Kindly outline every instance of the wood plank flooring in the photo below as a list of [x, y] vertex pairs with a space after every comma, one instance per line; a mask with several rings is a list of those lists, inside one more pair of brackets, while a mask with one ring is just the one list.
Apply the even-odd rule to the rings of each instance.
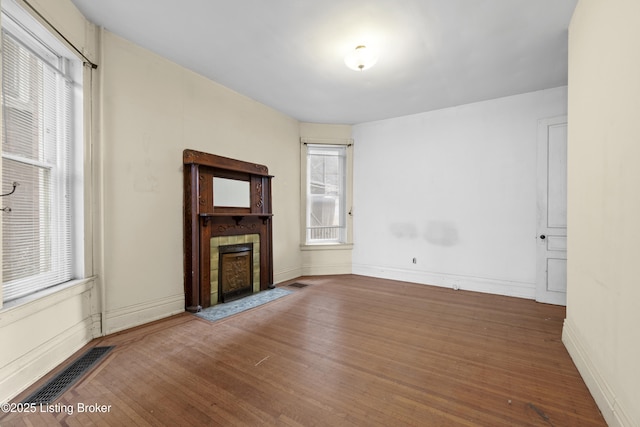
[[[322, 426], [602, 426], [606, 424], [560, 340], [565, 308], [541, 304], [527, 300], [348, 275], [305, 278], [297, 280], [310, 285], [304, 288], [287, 287], [294, 293], [262, 306], [212, 324], [187, 313], [93, 341], [90, 346], [113, 345], [117, 346], [102, 363], [55, 402], [73, 408], [75, 412], [12, 414], [0, 418], [0, 426], [87, 426], [91, 425], [160, 426], [251, 426], [255, 425]], [[77, 412], [77, 404], [112, 405], [107, 413]], [[17, 398], [25, 398], [37, 385]]]

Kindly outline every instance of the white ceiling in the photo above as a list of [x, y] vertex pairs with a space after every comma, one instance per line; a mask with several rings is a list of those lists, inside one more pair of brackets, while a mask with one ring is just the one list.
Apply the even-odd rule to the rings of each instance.
[[[72, 0], [87, 18], [106, 29], [238, 92], [304, 122], [352, 124], [405, 115], [559, 86], [567, 85], [567, 28], [577, 0], [205, 0]], [[379, 62], [371, 69], [359, 72], [347, 69], [343, 57], [360, 43], [375, 47], [379, 52]]]

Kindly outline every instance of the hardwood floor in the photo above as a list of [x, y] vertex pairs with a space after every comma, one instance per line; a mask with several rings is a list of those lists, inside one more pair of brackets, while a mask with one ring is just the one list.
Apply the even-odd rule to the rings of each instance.
[[[11, 414], [0, 419], [1, 426], [171, 425], [400, 426], [602, 426], [606, 425], [561, 341], [561, 330], [565, 312], [563, 307], [539, 304], [534, 301], [355, 276], [326, 276], [297, 280], [310, 285], [300, 289], [288, 287], [294, 293], [257, 308], [211, 324], [188, 313], [93, 341], [89, 346], [116, 345], [104, 361], [55, 402], [72, 408], [74, 413]], [[112, 405], [107, 413], [77, 413], [78, 404]], [[27, 391], [15, 401], [27, 396], [32, 390]]]

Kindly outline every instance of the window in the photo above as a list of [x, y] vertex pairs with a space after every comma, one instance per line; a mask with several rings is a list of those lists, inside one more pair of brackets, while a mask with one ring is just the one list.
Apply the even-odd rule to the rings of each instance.
[[82, 63], [25, 13], [12, 5], [8, 11], [3, 1], [2, 26], [2, 193], [8, 192], [14, 183], [19, 184], [14, 193], [1, 199], [2, 206], [12, 210], [2, 212], [2, 300], [6, 302], [73, 279], [79, 272], [79, 253], [77, 231], [82, 229], [78, 215], [73, 214], [78, 205], [82, 180], [78, 160], [81, 156], [77, 149], [81, 124], [80, 108]]
[[349, 206], [348, 182], [350, 158], [349, 153], [350, 144], [334, 144], [306, 143], [302, 146], [306, 148], [306, 193], [305, 198], [306, 202], [305, 241], [307, 245], [322, 244], [343, 244], [348, 242], [347, 218]]

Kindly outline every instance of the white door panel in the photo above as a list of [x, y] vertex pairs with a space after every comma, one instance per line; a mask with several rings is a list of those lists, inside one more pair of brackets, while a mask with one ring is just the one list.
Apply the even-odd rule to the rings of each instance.
[[547, 292], [566, 293], [566, 268], [567, 260], [559, 258], [548, 258], [547, 263]]
[[566, 305], [566, 274], [567, 252], [567, 123], [566, 116], [540, 120], [538, 126], [538, 182], [537, 267], [536, 301], [561, 305]]

